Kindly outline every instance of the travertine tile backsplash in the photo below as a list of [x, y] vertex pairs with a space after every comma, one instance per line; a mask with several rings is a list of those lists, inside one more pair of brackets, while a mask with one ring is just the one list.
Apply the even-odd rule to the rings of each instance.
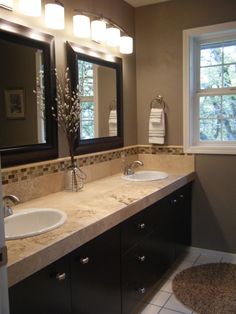
[[[165, 171], [179, 172], [194, 169], [194, 156], [184, 155], [182, 147], [165, 146], [161, 147], [148, 145], [144, 146], [139, 146], [132, 146], [114, 150], [79, 156], [77, 158], [78, 165], [83, 169], [87, 176], [86, 182], [90, 182], [107, 176], [122, 172], [124, 165], [124, 155], [126, 164], [138, 158], [144, 162], [144, 169], [159, 169]], [[3, 194], [15, 194], [20, 198], [22, 202], [64, 190], [64, 170], [68, 168], [70, 161], [68, 157], [54, 160], [2, 169]]]

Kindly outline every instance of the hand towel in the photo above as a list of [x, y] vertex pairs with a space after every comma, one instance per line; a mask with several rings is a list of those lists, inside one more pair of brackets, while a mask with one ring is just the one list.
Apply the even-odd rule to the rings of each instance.
[[149, 143], [156, 144], [164, 144], [165, 130], [165, 113], [163, 109], [156, 108], [152, 108], [150, 112], [149, 121]]
[[117, 114], [116, 110], [111, 110], [110, 112], [108, 124], [109, 124], [109, 136], [117, 136]]

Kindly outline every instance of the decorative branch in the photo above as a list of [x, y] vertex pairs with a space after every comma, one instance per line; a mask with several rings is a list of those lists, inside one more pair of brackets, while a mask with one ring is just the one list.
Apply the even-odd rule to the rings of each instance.
[[64, 79], [60, 79], [57, 71], [55, 68], [56, 86], [56, 93], [57, 111], [56, 115], [56, 109], [52, 106], [53, 116], [56, 120], [63, 131], [67, 139], [68, 146], [71, 159], [71, 163], [72, 167], [75, 163], [74, 154], [74, 148], [75, 142], [78, 137], [79, 130], [80, 126], [80, 115], [81, 111], [79, 87], [77, 86], [75, 90], [72, 90], [71, 85], [69, 68], [66, 68]]

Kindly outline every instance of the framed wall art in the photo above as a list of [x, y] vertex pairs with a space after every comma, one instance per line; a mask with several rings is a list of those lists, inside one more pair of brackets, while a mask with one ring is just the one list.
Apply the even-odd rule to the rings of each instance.
[[24, 90], [22, 89], [13, 89], [11, 90], [5, 90], [5, 99], [6, 117], [9, 119], [21, 119], [25, 118], [25, 111], [24, 94]]

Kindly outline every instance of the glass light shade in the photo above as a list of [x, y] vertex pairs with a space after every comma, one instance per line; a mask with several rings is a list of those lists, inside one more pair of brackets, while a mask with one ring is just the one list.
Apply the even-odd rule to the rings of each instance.
[[120, 42], [120, 31], [119, 29], [114, 27], [109, 27], [111, 28], [107, 28], [106, 35], [107, 39], [106, 37], [107, 44], [108, 46], [115, 47], [119, 46]]
[[23, 14], [30, 16], [40, 16], [41, 14], [41, 0], [19, 0], [19, 11]]
[[0, 0], [0, 7], [6, 8], [7, 9], [11, 9], [12, 11], [13, 7], [13, 0]]
[[64, 29], [64, 7], [58, 4], [54, 3], [49, 3], [45, 5], [45, 22], [47, 26], [48, 27], [52, 29], [56, 29], [60, 30]]
[[97, 42], [101, 43], [106, 41], [106, 25], [105, 21], [99, 20], [95, 20], [91, 22], [91, 34], [92, 40], [96, 41]]
[[73, 23], [74, 35], [80, 38], [90, 38], [90, 19], [88, 16], [82, 15], [76, 15], [74, 16], [73, 17]]
[[120, 53], [125, 54], [132, 54], [133, 52], [133, 38], [129, 36], [124, 36], [120, 37]]

